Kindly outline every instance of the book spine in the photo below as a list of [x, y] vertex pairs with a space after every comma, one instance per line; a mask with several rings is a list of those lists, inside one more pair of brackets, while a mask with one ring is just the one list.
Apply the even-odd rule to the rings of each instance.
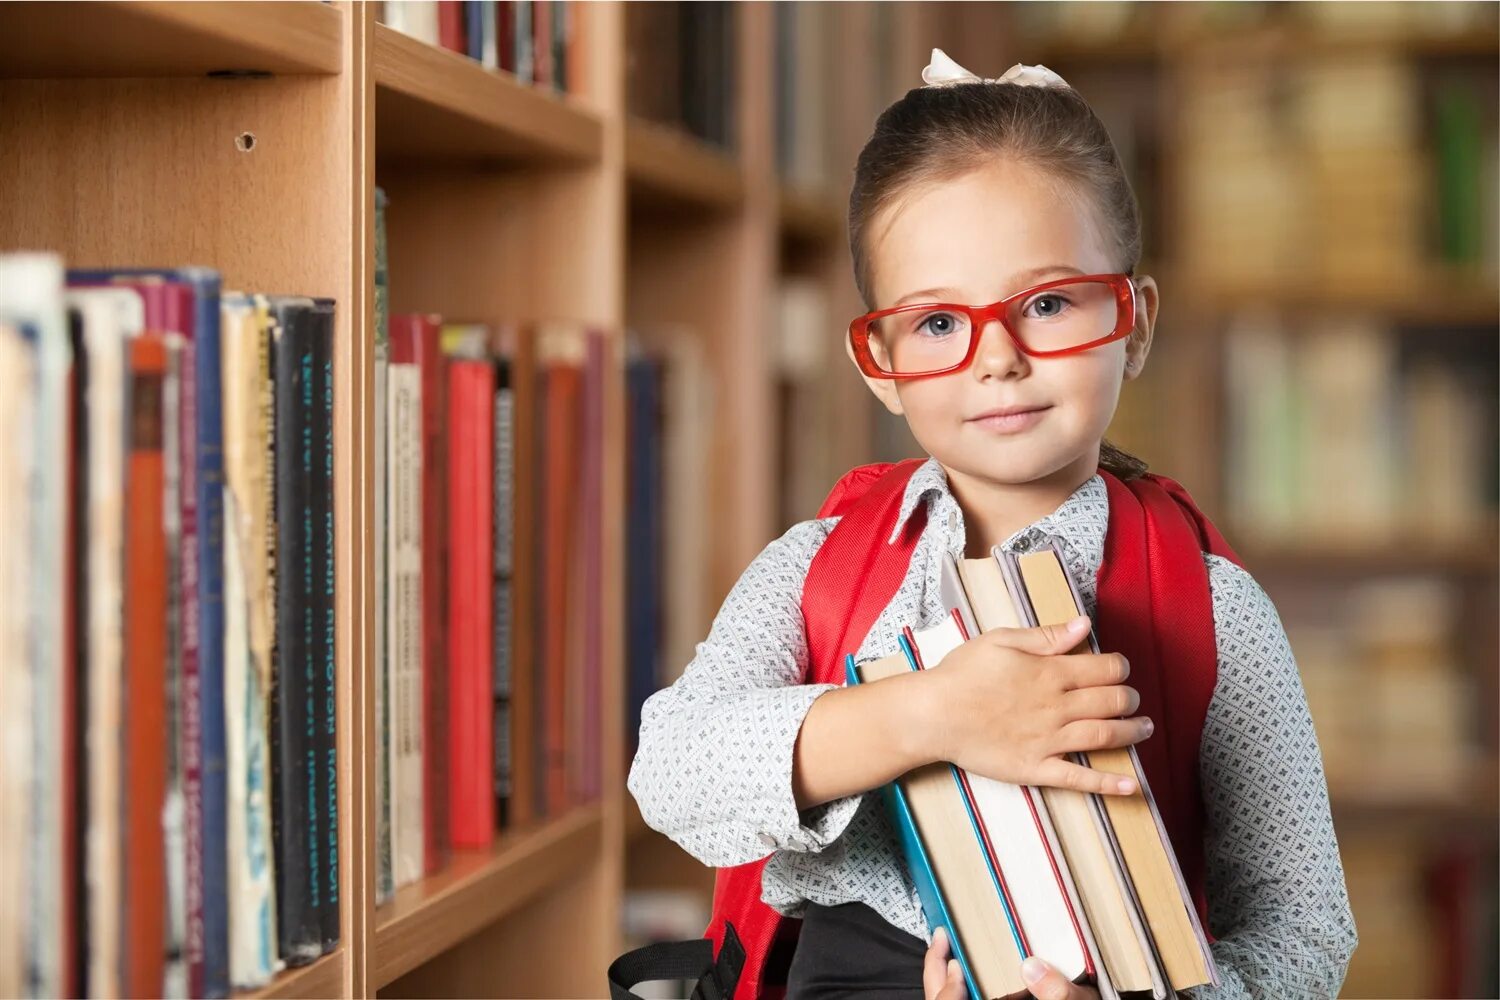
[[514, 390], [511, 384], [511, 365], [508, 359], [500, 358], [496, 365], [496, 390], [494, 398], [494, 598], [494, 671], [493, 678], [494, 722], [493, 743], [496, 813], [501, 827], [507, 825], [512, 783], [510, 743], [510, 732], [513, 610], [514, 488]]
[[314, 396], [314, 441], [316, 450], [313, 487], [314, 521], [313, 541], [315, 562], [313, 647], [318, 771], [316, 776], [325, 862], [320, 904], [321, 944], [324, 954], [332, 949], [340, 937], [340, 894], [338, 837], [336, 640], [335, 633], [336, 557], [334, 494], [334, 404], [333, 347], [334, 309], [332, 301], [319, 299], [310, 315], [313, 324]]
[[314, 484], [315, 386], [312, 338], [300, 316], [289, 308], [279, 308], [274, 350], [276, 409], [277, 615], [278, 654], [273, 692], [273, 778], [277, 856], [278, 935], [283, 960], [292, 965], [305, 965], [321, 954], [320, 920], [323, 859], [320, 811], [317, 807], [315, 714], [311, 707], [315, 693], [313, 648], [314, 556], [312, 495]]
[[125, 562], [125, 685], [130, 694], [124, 705], [124, 773], [130, 777], [126, 801], [124, 893], [129, 918], [125, 923], [125, 988], [130, 996], [156, 996], [163, 992], [166, 918], [164, 906], [165, 846], [161, 823], [169, 748], [166, 743], [167, 561], [164, 524], [163, 387], [167, 366], [165, 346], [159, 335], [138, 337], [130, 346], [129, 465], [127, 474]]
[[425, 817], [425, 870], [430, 874], [442, 868], [449, 855], [448, 674], [447, 603], [447, 501], [446, 372], [440, 350], [438, 324], [422, 320], [414, 329], [415, 356], [421, 369], [422, 429], [422, 616], [424, 716], [423, 742], [425, 766], [423, 798]]
[[423, 745], [422, 626], [421, 395], [420, 368], [414, 363], [391, 364], [389, 374], [390, 401], [388, 467], [390, 479], [388, 554], [387, 562], [390, 591], [390, 705], [391, 727], [389, 768], [393, 802], [392, 847], [394, 878], [398, 886], [417, 880], [425, 871], [425, 844], [423, 794]]
[[266, 835], [268, 825], [265, 688], [270, 651], [265, 532], [266, 491], [271, 487], [266, 445], [268, 422], [264, 396], [268, 383], [268, 355], [263, 309], [244, 296], [224, 297], [223, 354], [225, 473], [225, 635], [227, 756], [229, 768], [230, 977], [236, 989], [253, 989], [265, 984], [277, 969], [270, 843]]
[[189, 925], [189, 866], [186, 773], [185, 708], [183, 600], [183, 452], [191, 429], [182, 417], [184, 383], [191, 380], [191, 344], [175, 334], [168, 337], [169, 371], [163, 394], [164, 456], [164, 530], [167, 547], [168, 614], [167, 699], [168, 778], [163, 823], [167, 859], [166, 878], [166, 943], [164, 997], [187, 997], [189, 990], [188, 939]]
[[[388, 298], [388, 247], [386, 231], [386, 197], [383, 189], [375, 189], [376, 227], [374, 381], [374, 550], [375, 602], [374, 639], [376, 766], [375, 770], [376, 860], [376, 904], [389, 900], [395, 891], [391, 847], [391, 794], [388, 767], [389, 739], [388, 640], [388, 574], [386, 565], [388, 524], [387, 509], [389, 495], [388, 442], [388, 369], [390, 348]], [[459, 0], [441, 0], [441, 14], [462, 24], [462, 6]]]
[[449, 367], [450, 490], [450, 578], [449, 627], [450, 643], [450, 833], [454, 847], [484, 847], [490, 844], [494, 830], [491, 737], [492, 713], [491, 682], [492, 493], [491, 489], [493, 369], [484, 361], [453, 360]]
[[181, 761], [186, 858], [184, 868], [185, 879], [183, 961], [187, 977], [186, 988], [189, 996], [202, 997], [205, 971], [204, 883], [203, 878], [205, 822], [203, 784], [203, 767], [200, 580], [201, 576], [197, 455], [202, 446], [198, 417], [198, 360], [201, 350], [195, 338], [183, 339], [178, 395], [180, 428], [178, 492], [179, 507], [178, 620], [180, 669], [178, 751]]
[[196, 475], [197, 512], [199, 726], [202, 741], [200, 767], [202, 818], [200, 845], [203, 953], [201, 996], [215, 1000], [229, 993], [228, 953], [227, 802], [223, 666], [223, 488], [219, 277], [215, 271], [192, 268], [178, 272], [194, 291], [194, 333], [196, 389], [194, 403], [197, 432]]

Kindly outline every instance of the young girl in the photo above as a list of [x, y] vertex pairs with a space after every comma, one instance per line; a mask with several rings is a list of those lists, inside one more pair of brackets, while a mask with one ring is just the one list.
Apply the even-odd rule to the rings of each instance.
[[[1137, 204], [1107, 131], [1080, 95], [1046, 67], [1017, 65], [999, 79], [980, 81], [935, 49], [924, 82], [882, 113], [856, 167], [848, 222], [857, 285], [871, 313], [852, 322], [848, 350], [872, 391], [891, 412], [903, 415], [930, 458], [909, 476], [892, 537], [920, 507], [926, 514], [906, 575], [856, 652], [858, 661], [896, 653], [902, 627], [928, 628], [947, 616], [938, 587], [943, 557], [1030, 551], [1045, 535], [1059, 539], [1090, 617], [1112, 518], [1105, 473], [1123, 482], [1144, 476], [1144, 465], [1102, 441], [1124, 382], [1140, 376], [1161, 300], [1153, 278], [1134, 273], [1142, 252]], [[734, 586], [682, 678], [647, 701], [628, 785], [647, 822], [710, 867], [730, 868], [768, 857], [760, 880], [764, 903], [803, 922], [787, 979], [787, 996], [957, 997], [963, 989], [942, 935], [932, 936], [877, 788], [918, 766], [942, 760], [1016, 784], [1055, 785], [1103, 794], [1133, 794], [1132, 783], [1068, 762], [1067, 753], [1138, 744], [1153, 734], [1122, 656], [1069, 654], [1081, 637], [1060, 628], [998, 630], [970, 640], [933, 669], [866, 685], [811, 684], [801, 590], [813, 559], [839, 518], [798, 523], [764, 549]], [[1195, 998], [1336, 996], [1356, 941], [1318, 748], [1297, 669], [1276, 609], [1256, 581], [1230, 558], [1204, 553], [1218, 668], [1197, 746], [1184, 748], [1198, 780], [1208, 924], [1221, 984], [1190, 991]], [[1021, 977], [1041, 1000], [1098, 998], [1031, 957], [1022, 963]]]

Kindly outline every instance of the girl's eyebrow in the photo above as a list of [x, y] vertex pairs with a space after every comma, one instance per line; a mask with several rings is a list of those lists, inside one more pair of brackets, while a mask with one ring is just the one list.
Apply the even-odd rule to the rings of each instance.
[[[1081, 275], [1084, 271], [1072, 265], [1053, 264], [1035, 267], [1018, 273], [1011, 278], [1015, 291], [1019, 291], [1033, 284], [1040, 283], [1040, 279], [1050, 276]], [[946, 301], [956, 294], [955, 289], [944, 287], [925, 289], [908, 293], [894, 301], [892, 307], [900, 306], [910, 301]]]

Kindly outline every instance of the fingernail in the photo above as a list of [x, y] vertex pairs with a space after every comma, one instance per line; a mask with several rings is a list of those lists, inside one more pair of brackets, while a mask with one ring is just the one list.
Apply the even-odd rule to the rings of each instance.
[[1081, 634], [1087, 631], [1089, 621], [1086, 616], [1080, 616], [1069, 622], [1066, 627], [1066, 631], [1071, 634]]
[[961, 977], [961, 970], [959, 964], [956, 959], [949, 959], [947, 970], [949, 978], [957, 978]]
[[1148, 718], [1144, 720], [1144, 729], [1147, 735], [1150, 735], [1154, 730], [1154, 722]]
[[1135, 788], [1135, 784], [1133, 780], [1128, 778], [1121, 778], [1117, 783], [1117, 788], [1120, 793], [1127, 794], [1134, 792]]
[[1021, 973], [1024, 981], [1029, 985], [1033, 985], [1041, 980], [1046, 974], [1047, 968], [1044, 962], [1035, 956], [1025, 958], [1021, 966]]
[[943, 927], [939, 927], [934, 931], [933, 938], [933, 944], [938, 945], [946, 942], [946, 932]]

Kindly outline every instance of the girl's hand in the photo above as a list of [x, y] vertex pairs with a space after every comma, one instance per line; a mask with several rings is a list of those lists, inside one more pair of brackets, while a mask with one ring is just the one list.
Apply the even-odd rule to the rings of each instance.
[[[923, 975], [925, 1000], [966, 1000], [967, 993], [960, 966], [956, 960], [949, 959], [949, 945], [944, 928], [938, 928], [926, 955]], [[1029, 995], [1039, 1000], [1099, 1000], [1100, 995], [1096, 988], [1070, 982], [1043, 960], [1033, 957], [1022, 961], [1021, 976], [1028, 985]]]
[[1031, 995], [1038, 1000], [1099, 1000], [1100, 994], [1096, 988], [1074, 983], [1064, 978], [1062, 974], [1041, 959], [1033, 956], [1024, 960], [1021, 965], [1022, 979], [1027, 982]]
[[923, 975], [925, 1000], [966, 1000], [967, 993], [961, 969], [956, 959], [949, 959], [949, 946], [945, 930], [940, 927], [934, 933], [934, 939], [926, 954]]
[[1097, 793], [1129, 794], [1137, 790], [1133, 781], [1076, 764], [1064, 758], [1067, 753], [1129, 746], [1151, 735], [1152, 723], [1146, 717], [1124, 718], [1139, 708], [1139, 693], [1124, 684], [1130, 668], [1121, 654], [1069, 653], [1087, 636], [1088, 618], [1081, 616], [1076, 632], [1063, 625], [988, 631], [951, 651], [929, 675], [926, 703], [921, 709], [934, 742], [930, 748], [934, 760], [947, 760], [977, 774], [1019, 785], [1047, 785]]

